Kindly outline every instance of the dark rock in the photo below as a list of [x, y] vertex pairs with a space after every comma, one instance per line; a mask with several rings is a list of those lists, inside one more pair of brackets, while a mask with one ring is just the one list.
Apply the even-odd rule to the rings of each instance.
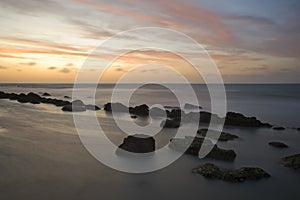
[[225, 119], [225, 125], [235, 126], [248, 127], [265, 127], [270, 128], [271, 126], [271, 125], [267, 123], [263, 123], [260, 121], [255, 118], [257, 117], [247, 117], [240, 113], [228, 112]]
[[[13, 100], [18, 100], [19, 99], [19, 95], [14, 93], [8, 93], [7, 96], [8, 99]], [[24, 94], [22, 93], [22, 95], [26, 95]]]
[[283, 158], [282, 160], [284, 161], [284, 166], [287, 167], [291, 168], [295, 170], [300, 170], [300, 154], [296, 154], [294, 155], [288, 156]]
[[167, 117], [172, 119], [177, 118], [181, 118], [181, 116], [185, 113], [180, 109], [174, 109], [170, 111], [167, 110], [166, 113], [167, 111]]
[[129, 116], [134, 119], [136, 119], [138, 117], [134, 115]]
[[[237, 136], [229, 133], [223, 132], [221, 132], [221, 133], [217, 131], [213, 130], [208, 130], [211, 132], [216, 134], [220, 134], [219, 138], [217, 139], [220, 141], [224, 141], [233, 140], [240, 137]], [[205, 137], [207, 133], [208, 129], [201, 129], [197, 131], [197, 135], [203, 137]]]
[[145, 135], [139, 134], [135, 134], [137, 135], [131, 135], [127, 137], [123, 140], [123, 142], [119, 147], [119, 148], [129, 152], [136, 153], [150, 153], [155, 151], [155, 140], [153, 137]]
[[184, 109], [202, 109], [202, 107], [198, 105], [195, 105], [187, 103], [184, 105]]
[[68, 99], [72, 98], [68, 96], [64, 96], [64, 98]]
[[166, 116], [166, 111], [160, 108], [156, 107], [152, 107], [149, 111], [150, 116], [157, 116], [161, 117]]
[[269, 145], [279, 148], [288, 148], [288, 145], [285, 144], [281, 142], [273, 141], [274, 142], [269, 142]]
[[222, 170], [218, 167], [216, 165], [209, 163], [207, 163], [197, 168], [193, 169], [193, 173], [198, 173], [207, 178], [212, 179], [217, 179], [226, 181], [231, 182], [243, 182], [246, 180], [257, 180], [270, 177], [270, 174], [269, 174], [262, 169], [258, 168], [248, 167], [243, 167], [239, 169], [231, 170]]
[[[71, 112], [82, 112], [86, 111], [86, 107], [82, 101], [80, 100], [76, 100], [68, 104], [63, 106], [62, 110], [64, 111]], [[60, 101], [59, 99], [58, 101]]]
[[[170, 141], [169, 147], [175, 150], [180, 151], [185, 151], [185, 153], [194, 155], [198, 156], [200, 149], [203, 145], [207, 145], [212, 146], [213, 144], [211, 141], [203, 138], [193, 137], [186, 136], [185, 138], [175, 138]], [[205, 157], [207, 158], [211, 158], [219, 160], [228, 161], [232, 161], [236, 158], [236, 153], [232, 150], [227, 150], [219, 148], [217, 145], [214, 145], [212, 149]]]
[[179, 128], [181, 124], [180, 119], [165, 119], [167, 120], [163, 120], [161, 124], [161, 127], [166, 128]]
[[24, 94], [20, 94], [17, 99], [17, 101], [21, 103], [25, 103], [40, 104], [42, 99], [39, 95], [31, 92], [26, 95]]
[[101, 108], [96, 105], [93, 105], [89, 104], [85, 106], [87, 110], [91, 110], [96, 111], [97, 110], [101, 110]]
[[149, 107], [145, 104], [140, 105], [135, 107], [130, 107], [129, 110], [130, 113], [136, 115], [144, 116], [148, 116], [149, 114]]
[[[205, 111], [201, 111], [200, 114], [200, 122], [203, 123], [210, 123], [210, 120], [213, 119], [214, 121], [222, 119], [218, 117], [218, 115], [210, 113]], [[191, 113], [190, 114], [191, 116]]]
[[120, 103], [106, 103], [104, 106], [104, 110], [107, 112], [112, 112], [112, 109], [117, 112], [128, 112], [129, 110], [129, 108], [124, 105]]
[[42, 96], [52, 96], [48, 93], [43, 93]]
[[283, 127], [273, 127], [273, 130], [276, 130], [281, 131], [286, 129]]

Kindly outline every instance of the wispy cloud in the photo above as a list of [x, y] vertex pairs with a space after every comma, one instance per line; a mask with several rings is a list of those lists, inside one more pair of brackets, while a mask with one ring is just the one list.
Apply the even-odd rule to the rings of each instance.
[[60, 70], [58, 71], [65, 74], [67, 74], [71, 72], [71, 70], [67, 68], [64, 68]]

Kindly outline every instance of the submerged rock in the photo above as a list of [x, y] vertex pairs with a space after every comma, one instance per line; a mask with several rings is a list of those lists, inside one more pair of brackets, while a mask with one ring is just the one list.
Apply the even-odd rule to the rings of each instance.
[[273, 127], [273, 130], [276, 130], [281, 131], [286, 129], [283, 127]]
[[[124, 139], [122, 144], [119, 147], [119, 148], [129, 152], [136, 153], [150, 153], [155, 151], [155, 139], [152, 137], [147, 135], [139, 134], [135, 134], [137, 135], [132, 135], [128, 136]], [[117, 153], [121, 153], [118, 151], [117, 149]]]
[[206, 164], [192, 170], [193, 173], [198, 173], [207, 178], [212, 179], [217, 179], [226, 181], [231, 182], [243, 182], [247, 180], [257, 180], [270, 177], [270, 174], [269, 174], [262, 169], [254, 167], [243, 167], [239, 169], [231, 170], [223, 170], [219, 168], [219, 167], [215, 165], [210, 163], [206, 163]]
[[[216, 134], [220, 134], [219, 138], [217, 139], [220, 141], [224, 141], [233, 140], [240, 137], [237, 136], [229, 133], [223, 132], [221, 132], [221, 133], [217, 131], [213, 130], [209, 130], [209, 131]], [[197, 131], [197, 136], [205, 137], [208, 131], [208, 130], [209, 129], [201, 129]]]
[[295, 170], [298, 170], [299, 172], [300, 168], [300, 154], [296, 154], [294, 155], [288, 156], [283, 158], [282, 160], [284, 161], [284, 166], [287, 167], [291, 168]]
[[288, 145], [285, 144], [281, 142], [273, 141], [274, 142], [269, 142], [269, 146], [270, 145], [274, 147], [281, 148], [288, 148]]
[[167, 120], [163, 120], [160, 126], [164, 128], [179, 128], [181, 124], [180, 119], [165, 119]]
[[206, 145], [213, 146], [213, 147], [209, 153], [204, 157], [208, 158], [211, 158], [219, 160], [228, 161], [232, 161], [236, 158], [236, 153], [232, 150], [227, 150], [219, 148], [217, 145], [213, 145], [213, 143], [209, 140], [202, 138], [197, 137], [193, 138], [193, 137], [186, 136], [185, 138], [175, 138], [171, 140], [169, 146], [170, 148], [181, 152], [185, 151], [185, 153], [190, 154], [197, 156], [198, 156], [200, 149], [202, 145]]

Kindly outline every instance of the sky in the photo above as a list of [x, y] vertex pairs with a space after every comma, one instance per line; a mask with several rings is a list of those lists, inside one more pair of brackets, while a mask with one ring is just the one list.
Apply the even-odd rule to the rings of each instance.
[[[71, 83], [75, 80], [77, 73], [83, 66], [87, 58], [94, 60], [88, 68], [91, 74], [100, 69], [106, 70], [105, 82], [115, 82], [123, 75], [138, 66], [148, 65], [148, 68], [135, 72], [145, 76], [155, 76], [168, 77], [168, 72], [157, 64], [166, 65], [173, 67], [193, 82], [202, 82], [201, 78], [194, 76], [193, 68], [190, 63], [172, 52], [172, 47], [182, 47], [185, 54], [190, 56], [203, 66], [206, 62], [201, 56], [196, 55], [192, 47], [189, 51], [185, 40], [168, 35], [153, 34], [150, 40], [146, 33], [142, 34], [128, 35], [118, 38], [117, 42], [126, 48], [139, 43], [142, 48], [153, 43], [170, 44], [169, 50], [147, 48], [130, 51], [124, 55], [120, 55], [119, 44], [104, 47], [98, 55], [91, 54], [103, 42], [121, 32], [137, 28], [148, 27], [166, 28], [185, 34], [203, 46], [217, 67], [225, 83], [300, 83], [300, 1], [296, 0], [189, 0], [180, 1], [176, 0], [132, 0], [128, 1], [118, 0], [113, 1], [109, 0], [0, 0], [0, 82], [29, 83]], [[105, 63], [113, 60], [111, 64], [107, 69]]]

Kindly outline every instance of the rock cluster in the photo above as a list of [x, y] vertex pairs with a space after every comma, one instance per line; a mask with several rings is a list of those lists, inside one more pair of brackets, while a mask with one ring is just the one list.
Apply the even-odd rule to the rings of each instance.
[[232, 170], [223, 170], [219, 168], [219, 167], [215, 165], [210, 163], [206, 163], [206, 164], [192, 170], [193, 173], [198, 173], [207, 178], [212, 179], [218, 179], [230, 182], [242, 182], [248, 180], [257, 180], [270, 177], [270, 174], [269, 174], [262, 169], [258, 168], [250, 167], [243, 167], [238, 169]]
[[175, 138], [170, 140], [169, 147], [172, 149], [183, 152], [193, 155], [198, 156], [200, 149], [203, 145], [207, 145], [212, 147], [211, 151], [204, 157], [208, 158], [212, 158], [218, 160], [228, 161], [232, 161], [236, 158], [236, 153], [232, 150], [227, 150], [219, 148], [218, 146], [213, 144], [210, 140], [207, 140], [203, 138], [186, 136], [185, 138]]
[[[20, 94], [10, 93], [0, 92], [0, 99], [5, 99], [16, 100], [21, 103], [26, 103], [39, 104], [43, 103], [46, 104], [50, 104], [54, 105], [58, 107], [62, 107], [63, 112], [64, 111], [73, 112], [82, 112], [88, 110], [100, 110], [99, 106], [93, 105], [86, 105], [80, 100], [76, 100], [72, 102], [51, 98], [42, 97], [35, 93], [31, 92], [27, 94], [22, 93]], [[44, 92], [43, 96], [48, 96], [51, 94], [45, 93]]]

